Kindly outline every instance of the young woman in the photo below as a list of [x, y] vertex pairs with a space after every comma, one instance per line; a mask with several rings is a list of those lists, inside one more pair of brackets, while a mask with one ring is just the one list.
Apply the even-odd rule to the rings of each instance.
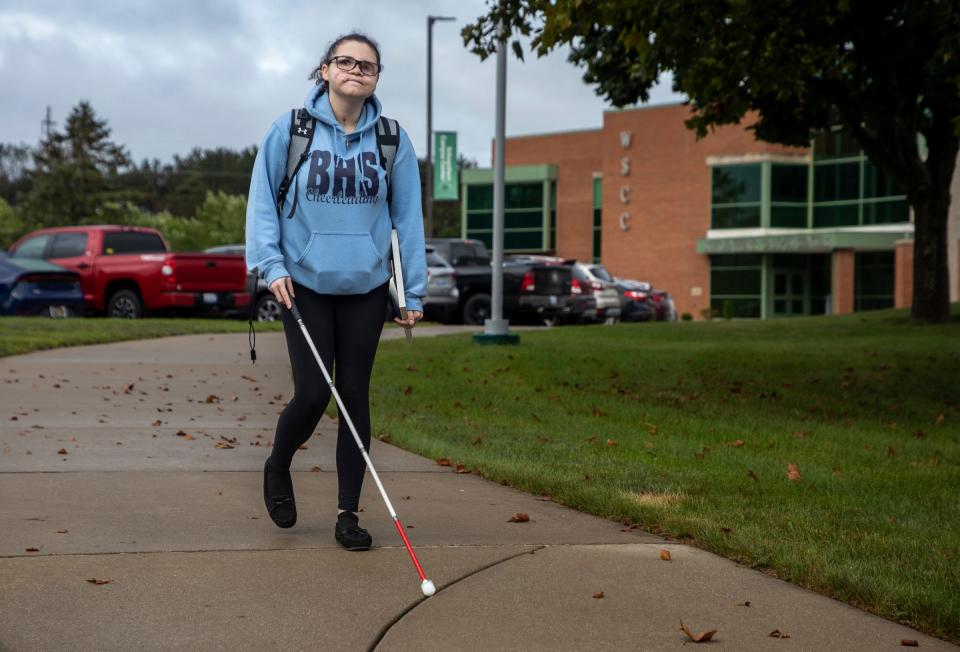
[[[246, 262], [249, 269], [258, 269], [280, 304], [289, 308], [294, 299], [325, 366], [334, 375], [336, 387], [368, 452], [371, 435], [368, 394], [372, 367], [387, 308], [391, 228], [397, 228], [403, 265], [407, 320], [395, 319], [404, 328], [412, 328], [422, 316], [422, 299], [426, 285], [426, 265], [418, 164], [410, 139], [402, 129], [389, 180], [392, 196], [388, 207], [387, 180], [377, 145], [376, 125], [381, 115], [381, 103], [374, 94], [382, 67], [378, 45], [364, 34], [352, 33], [336, 38], [311, 76], [317, 84], [306, 97], [305, 109], [317, 120], [309, 155], [290, 186], [278, 217], [277, 189], [285, 175], [290, 141], [290, 112], [282, 114], [268, 131], [257, 154], [250, 188], [246, 221]], [[293, 454], [312, 435], [331, 398], [331, 392], [290, 310], [281, 311], [294, 382], [294, 395], [278, 419], [273, 448], [264, 466], [264, 498], [270, 518], [281, 528], [292, 527], [297, 519], [290, 468]], [[336, 454], [339, 494], [335, 539], [348, 550], [368, 550], [372, 542], [369, 533], [358, 525], [358, 503], [366, 465], [344, 418], [339, 419]]]

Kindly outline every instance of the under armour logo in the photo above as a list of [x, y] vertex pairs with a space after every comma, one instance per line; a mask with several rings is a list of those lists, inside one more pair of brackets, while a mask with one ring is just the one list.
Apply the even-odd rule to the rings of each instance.
[[302, 135], [304, 135], [307, 133], [307, 129], [303, 127], [298, 127], [297, 130], [298, 133]]

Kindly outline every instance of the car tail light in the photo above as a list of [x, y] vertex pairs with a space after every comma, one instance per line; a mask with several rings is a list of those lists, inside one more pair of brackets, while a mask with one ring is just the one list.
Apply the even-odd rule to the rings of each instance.
[[604, 287], [603, 283], [596, 281], [591, 281], [591, 286], [595, 291], [599, 291], [604, 289]]
[[662, 295], [655, 293], [651, 295], [652, 300], [656, 303], [658, 304], [662, 301], [663, 297]]
[[525, 272], [521, 282], [521, 291], [527, 291], [531, 292], [535, 290], [535, 284], [534, 275], [532, 271]]
[[624, 292], [625, 296], [633, 300], [642, 301], [646, 300], [647, 296], [645, 292], [629, 290]]
[[165, 277], [165, 281], [170, 284], [176, 284], [175, 271], [175, 267], [172, 260], [163, 265], [161, 268], [161, 275]]
[[571, 282], [571, 294], [578, 295], [584, 293], [578, 279], [573, 279]]

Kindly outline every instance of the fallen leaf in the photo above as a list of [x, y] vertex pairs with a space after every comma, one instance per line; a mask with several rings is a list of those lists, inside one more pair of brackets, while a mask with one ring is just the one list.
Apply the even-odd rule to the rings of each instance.
[[64, 448], [62, 448], [58, 450], [58, 454], [64, 455], [68, 454], [68, 451]]
[[68, 530], [66, 529], [59, 529], [55, 532], [60, 534], [64, 533], [68, 533]]
[[594, 407], [593, 405], [592, 410], [594, 416], [602, 417], [607, 416], [607, 412], [602, 410], [595, 406]]
[[694, 633], [681, 621], [681, 630], [694, 642], [703, 642], [710, 641], [717, 632], [717, 630], [711, 630], [700, 633]]
[[721, 527], [722, 531], [726, 534], [731, 534], [732, 532], [732, 528], [726, 527]]
[[451, 466], [451, 462], [448, 458], [442, 457], [444, 458], [440, 458], [436, 459], [436, 463], [441, 466]]
[[915, 647], [919, 647], [919, 645], [918, 641], [914, 640], [906, 639], [902, 639], [901, 642], [901, 646]]
[[320, 472], [321, 470], [322, 469], [318, 466], [314, 466], [311, 468], [311, 472]]
[[215, 448], [220, 449], [232, 449], [236, 446], [232, 444], [225, 441], [219, 441], [215, 443]]
[[790, 635], [787, 634], [778, 629], [775, 629], [767, 636], [771, 637], [784, 639], [791, 638]]
[[613, 439], [607, 439], [606, 442], [606, 446], [610, 447], [615, 446], [617, 445], [617, 441]]
[[923, 439], [926, 437], [926, 433], [922, 430], [921, 429], [917, 429], [915, 433], [915, 437], [918, 439]]
[[889, 457], [893, 457], [898, 455], [897, 450], [892, 446], [888, 446], [887, 455]]
[[789, 463], [788, 466], [787, 476], [789, 480], [793, 481], [800, 480], [801, 476], [799, 469], [797, 465], [793, 463]]
[[938, 426], [943, 424], [945, 420], [945, 416], [944, 414], [940, 414], [936, 419], [935, 421], [935, 425], [939, 425]]
[[111, 580], [107, 579], [88, 578], [86, 581], [93, 584], [98, 585], [102, 585], [111, 582]]
[[162, 425], [162, 421], [158, 419], [151, 424], [154, 427], [158, 427]]
[[737, 607], [738, 606], [750, 607], [751, 605], [750, 601], [746, 601], [743, 603], [738, 603]]
[[759, 479], [755, 472], [751, 470], [748, 470], [747, 473], [748, 477], [750, 477], [753, 481], [757, 482]]
[[506, 522], [518, 522], [516, 523], [525, 522], [529, 522], [529, 516], [525, 513], [517, 513]]
[[661, 549], [659, 555], [660, 553], [660, 559], [666, 561], [671, 561], [671, 554], [669, 550], [665, 549]]
[[39, 552], [39, 549], [34, 547], [29, 548], [25, 549], [28, 552]]
[[413, 389], [412, 385], [408, 385], [408, 386], [404, 391], [404, 395], [408, 396], [412, 395]]
[[600, 591], [593, 594], [593, 598], [598, 599], [603, 599], [605, 596], [603, 591]]
[[741, 447], [744, 445], [744, 441], [739, 439], [736, 440], [731, 442], [727, 442], [727, 445], [733, 447]]
[[206, 403], [216, 403], [220, 402], [220, 398], [215, 395], [212, 394], [207, 396], [205, 400]]
[[470, 471], [466, 466], [462, 464], [458, 464], [456, 467], [456, 473], [466, 474], [470, 473]]

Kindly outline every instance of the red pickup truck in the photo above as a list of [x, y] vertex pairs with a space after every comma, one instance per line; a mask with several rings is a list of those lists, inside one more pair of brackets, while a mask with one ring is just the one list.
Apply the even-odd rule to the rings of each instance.
[[192, 313], [214, 311], [229, 313], [249, 310], [250, 295], [248, 291], [246, 266], [242, 257], [199, 253], [172, 253], [161, 233], [152, 228], [110, 225], [44, 228], [23, 236], [8, 249], [12, 257], [42, 259], [78, 273], [81, 277], [86, 313], [107, 313], [111, 317], [138, 318], [150, 311], [174, 310]]

